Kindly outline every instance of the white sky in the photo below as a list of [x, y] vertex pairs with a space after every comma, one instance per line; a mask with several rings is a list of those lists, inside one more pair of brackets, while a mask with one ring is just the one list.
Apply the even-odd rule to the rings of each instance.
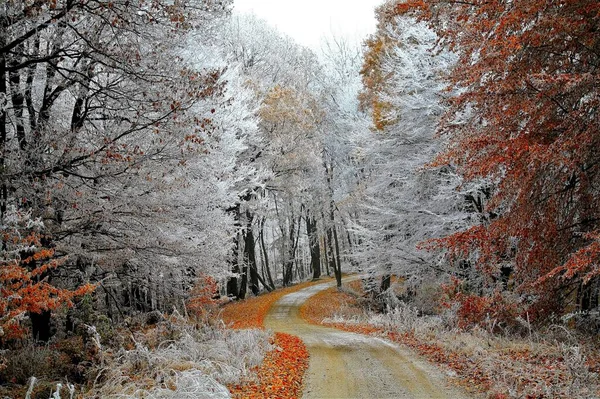
[[377, 5], [381, 4], [383, 0], [234, 0], [234, 10], [253, 13], [257, 16], [266, 20], [280, 31], [295, 39], [298, 43], [309, 47], [317, 51], [321, 48], [321, 38], [334, 36], [346, 38], [351, 41], [361, 41], [370, 33], [374, 32], [376, 23], [374, 15], [374, 10]]

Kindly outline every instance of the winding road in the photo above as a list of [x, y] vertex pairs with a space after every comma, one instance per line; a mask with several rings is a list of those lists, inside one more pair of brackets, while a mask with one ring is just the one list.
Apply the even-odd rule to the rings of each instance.
[[273, 305], [265, 319], [265, 327], [277, 332], [282, 332], [298, 336], [303, 340], [310, 354], [309, 368], [305, 377], [303, 398], [360, 398], [429, 399], [437, 398], [460, 399], [467, 398], [464, 393], [448, 386], [441, 372], [408, 350], [383, 339], [310, 324], [303, 320], [299, 314], [299, 308], [309, 297], [332, 286], [335, 283], [325, 283], [309, 287], [283, 297]]

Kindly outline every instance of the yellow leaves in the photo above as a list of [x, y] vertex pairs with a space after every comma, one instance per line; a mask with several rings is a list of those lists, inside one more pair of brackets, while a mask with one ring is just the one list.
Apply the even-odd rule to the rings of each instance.
[[320, 111], [316, 101], [311, 95], [305, 92], [298, 91], [292, 88], [277, 85], [267, 93], [259, 112], [261, 118], [265, 123], [284, 125], [288, 125], [287, 131], [296, 130], [307, 132], [315, 129], [317, 123], [319, 123], [323, 116], [322, 110]]

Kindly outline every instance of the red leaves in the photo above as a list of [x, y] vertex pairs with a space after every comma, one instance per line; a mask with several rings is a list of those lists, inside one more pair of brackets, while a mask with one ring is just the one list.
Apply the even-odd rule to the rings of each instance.
[[53, 259], [54, 250], [41, 247], [41, 236], [37, 233], [32, 233], [23, 239], [10, 240], [10, 236], [7, 232], [4, 237], [6, 242], [32, 249], [38, 247], [33, 254], [22, 259], [4, 260], [0, 263], [0, 336], [4, 339], [10, 339], [21, 338], [27, 330], [20, 325], [23, 314], [27, 312], [39, 313], [58, 309], [62, 305], [72, 306], [73, 299], [91, 292], [96, 288], [93, 284], [86, 284], [74, 290], [69, 290], [53, 286], [47, 282], [46, 276], [49, 271], [58, 267], [62, 264], [63, 260]]
[[[467, 258], [483, 275], [491, 293], [498, 280], [498, 271], [502, 264], [510, 268], [510, 289], [536, 302], [541, 315], [564, 312], [570, 305], [569, 287], [584, 286], [600, 275], [600, 242], [585, 235], [600, 230], [600, 167], [597, 161], [600, 155], [600, 125], [597, 120], [600, 103], [600, 73], [597, 67], [600, 57], [595, 49], [600, 43], [597, 28], [600, 18], [598, 1], [592, 0], [549, 2], [530, 0], [520, 2], [518, 7], [503, 1], [446, 2], [438, 0], [410, 0], [396, 4], [396, 13], [410, 13], [428, 21], [440, 38], [440, 42], [447, 45], [457, 53], [460, 60], [448, 78], [450, 89], [461, 94], [454, 95], [440, 128], [450, 141], [448, 148], [432, 164], [451, 164], [468, 180], [484, 179], [496, 185], [484, 212], [495, 214], [475, 228], [422, 245], [432, 249], [447, 248], [454, 257]], [[487, 307], [465, 297], [464, 306]]]
[[[243, 384], [228, 387], [233, 397], [242, 399], [251, 398], [297, 398], [301, 396], [302, 380], [308, 365], [309, 354], [301, 340], [297, 337], [288, 334], [276, 333], [273, 344], [278, 347], [267, 354], [261, 366], [257, 371], [257, 382], [248, 382]], [[270, 293], [226, 305], [221, 315], [225, 323], [233, 328], [263, 328], [264, 317], [272, 304], [286, 294], [300, 290], [318, 282], [306, 282], [294, 286], [274, 291]]]
[[305, 372], [308, 367], [308, 353], [305, 346], [299, 338], [288, 334], [280, 333], [276, 333], [273, 343], [277, 348], [267, 353], [263, 363], [257, 371], [258, 382], [253, 382], [246, 384], [231, 386], [229, 388], [233, 398], [247, 399], [254, 398], [276, 398], [280, 399], [289, 398], [297, 398], [301, 396], [302, 386], [302, 380]]
[[198, 319], [203, 319], [211, 314], [217, 304], [216, 298], [218, 294], [218, 282], [212, 277], [203, 275], [199, 277], [190, 294], [190, 297], [187, 302], [186, 305], [187, 310], [190, 315]]

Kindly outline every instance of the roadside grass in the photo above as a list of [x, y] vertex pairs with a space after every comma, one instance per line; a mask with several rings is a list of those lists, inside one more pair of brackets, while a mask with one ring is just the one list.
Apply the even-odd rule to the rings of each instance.
[[300, 310], [301, 316], [310, 323], [329, 326], [348, 331], [381, 336], [410, 347], [429, 360], [443, 366], [451, 379], [468, 391], [492, 399], [522, 398], [527, 399], [558, 398], [587, 399], [600, 398], [600, 386], [598, 378], [598, 348], [576, 340], [549, 334], [525, 338], [514, 336], [498, 336], [482, 329], [462, 330], [454, 327], [451, 314], [432, 316], [422, 316], [416, 309], [400, 304], [389, 314], [378, 314], [368, 310], [367, 300], [363, 298], [360, 281], [355, 281], [339, 290], [333, 288], [318, 293], [307, 300]]
[[[308, 365], [309, 354], [304, 344], [299, 338], [292, 335], [276, 332], [272, 338], [273, 349], [267, 352], [261, 364], [253, 369], [255, 373], [255, 378], [247, 378], [240, 383], [226, 385], [233, 397], [239, 399], [270, 398], [290, 399], [300, 397], [302, 392], [302, 381]], [[220, 316], [225, 325], [235, 329], [264, 329], [264, 319], [271, 306], [284, 295], [298, 291], [309, 286], [326, 282], [332, 279], [325, 278], [320, 280], [305, 282], [244, 300], [229, 303], [223, 306]]]

